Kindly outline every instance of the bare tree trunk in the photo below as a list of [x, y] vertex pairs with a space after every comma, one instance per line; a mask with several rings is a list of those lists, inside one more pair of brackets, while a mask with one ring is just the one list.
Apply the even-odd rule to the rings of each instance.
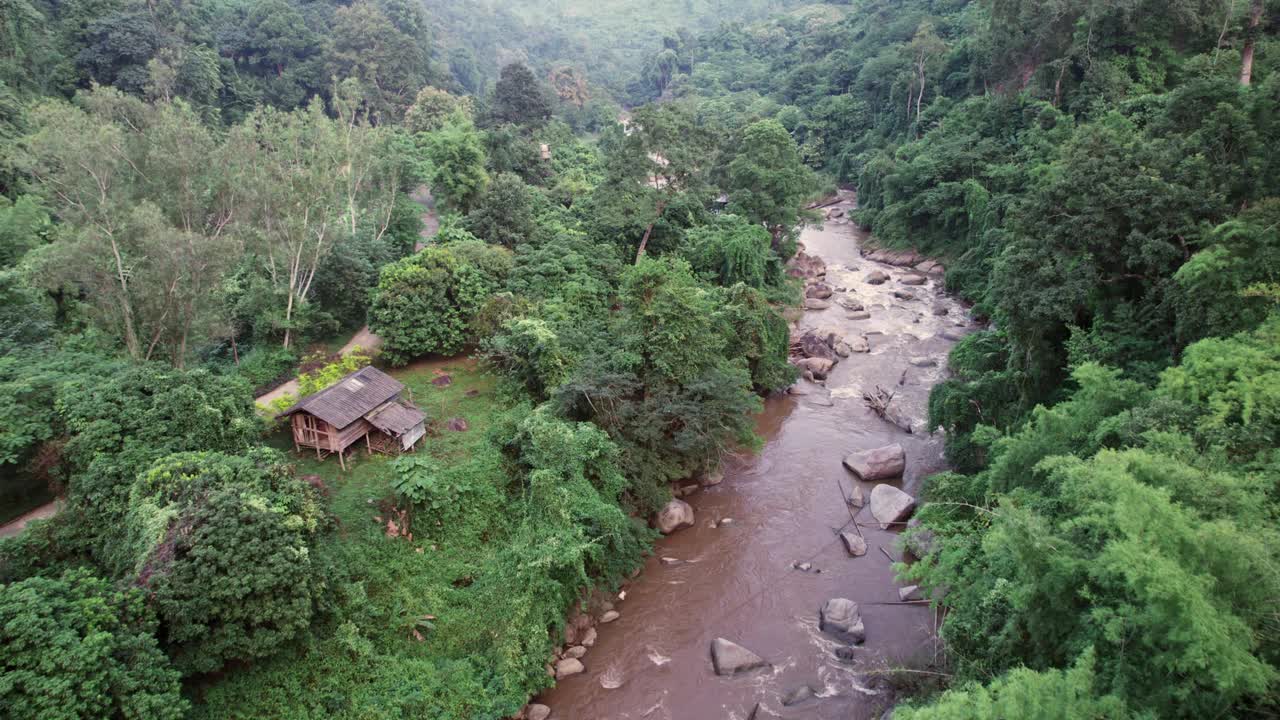
[[658, 203], [657, 208], [657, 213], [655, 219], [648, 225], [640, 243], [636, 259], [637, 264], [644, 255], [646, 251], [648, 241], [651, 235], [653, 228], [665, 209], [666, 201], [665, 199]]
[[1055, 83], [1054, 100], [1053, 105], [1056, 109], [1061, 106], [1062, 94], [1062, 83], [1067, 67], [1067, 63], [1063, 62], [1060, 68], [1060, 71]]
[[113, 236], [110, 236], [110, 242], [115, 261], [118, 281], [121, 289], [121, 307], [124, 325], [126, 346], [131, 356], [135, 360], [139, 359], [141, 350], [135, 330], [132, 305], [128, 295], [128, 282], [118, 244]]
[[1245, 45], [1243, 49], [1240, 82], [1242, 86], [1249, 86], [1251, 82], [1255, 52], [1256, 37], [1263, 13], [1263, 0], [1252, 0], [1250, 14], [1250, 18]]
[[[919, 94], [916, 101], [916, 119], [917, 125], [919, 124], [922, 112], [922, 102], [926, 85], [926, 78], [923, 64], [922, 62], [920, 70], [920, 83]], [[918, 128], [916, 133], [919, 133]]]
[[[922, 113], [922, 102], [926, 87], [926, 58], [923, 49], [917, 59], [917, 66], [918, 78], [920, 86], [916, 100], [916, 122], [918, 127]], [[917, 126], [917, 136], [920, 130]]]
[[294, 294], [291, 288], [288, 295], [285, 320], [286, 328], [283, 340], [283, 349], [289, 349], [291, 344], [291, 321], [294, 302]]

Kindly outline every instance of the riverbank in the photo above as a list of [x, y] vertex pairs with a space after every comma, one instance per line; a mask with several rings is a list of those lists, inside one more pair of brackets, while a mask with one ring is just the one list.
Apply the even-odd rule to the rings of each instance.
[[[864, 236], [843, 217], [853, 206], [853, 198], [845, 194], [824, 227], [805, 228], [801, 241], [814, 273], [832, 292], [797, 319], [792, 336], [838, 334], [852, 352], [833, 366], [822, 382], [801, 382], [788, 394], [769, 399], [756, 427], [765, 442], [761, 452], [726, 457], [723, 482], [685, 497], [695, 511], [695, 525], [660, 540], [642, 572], [613, 603], [618, 618], [600, 627], [581, 673], [564, 679], [539, 699], [558, 718], [628, 718], [747, 717], [757, 703], [776, 712], [793, 692], [813, 696], [803, 700], [805, 718], [871, 718], [892, 700], [881, 673], [891, 668], [928, 666], [936, 659], [935, 618], [926, 604], [901, 602], [892, 564], [903, 559], [895, 527], [882, 530], [867, 507], [855, 510], [853, 526], [844, 495], [870, 496], [878, 482], [859, 481], [841, 464], [847, 453], [899, 443], [905, 451], [905, 475], [886, 484], [916, 495], [926, 477], [944, 469], [941, 438], [922, 432], [930, 387], [945, 376], [946, 356], [955, 340], [971, 328], [960, 303], [942, 293], [940, 276], [926, 275], [915, 285], [917, 273], [862, 258], [859, 249]], [[867, 641], [837, 655], [846, 645], [819, 630], [819, 609], [833, 597], [857, 602]], [[727, 677], [716, 676], [709, 648], [716, 637], [733, 641], [760, 656], [770, 667]], [[862, 395], [878, 387], [891, 390], [897, 410], [919, 422], [920, 430], [908, 435], [867, 408]], [[851, 557], [837, 531], [859, 531], [868, 548], [865, 555]]]

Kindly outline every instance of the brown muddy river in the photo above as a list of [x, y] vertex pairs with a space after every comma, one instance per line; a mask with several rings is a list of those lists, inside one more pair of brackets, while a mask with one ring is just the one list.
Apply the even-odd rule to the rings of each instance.
[[[889, 557], [901, 559], [895, 532], [878, 530], [868, 507], [856, 512], [870, 551], [857, 559], [849, 556], [834, 532], [851, 520], [838, 484], [848, 491], [857, 480], [841, 464], [848, 452], [900, 442], [908, 453], [905, 478], [891, 482], [916, 495], [923, 479], [944, 469], [942, 435], [907, 434], [877, 417], [863, 404], [862, 391], [879, 385], [897, 392], [895, 403], [922, 426], [930, 387], [943, 377], [952, 338], [970, 327], [964, 307], [943, 294], [938, 277], [912, 290], [919, 299], [906, 301], [893, 297], [906, 270], [861, 259], [857, 245], [863, 237], [848, 221], [828, 220], [824, 229], [806, 228], [800, 240], [808, 253], [826, 260], [828, 284], [864, 304], [871, 318], [852, 321], [840, 305], [805, 313], [798, 327], [834, 328], [850, 340], [865, 334], [871, 350], [840, 361], [826, 383], [829, 392], [771, 397], [757, 423], [764, 445], [758, 453], [726, 458], [724, 482], [685, 499], [696, 509], [697, 524], [661, 540], [641, 575], [625, 587], [625, 599], [614, 601], [621, 618], [598, 628], [598, 640], [582, 660], [587, 671], [563, 680], [537, 700], [551, 707], [553, 720], [745, 720], [757, 702], [763, 706], [757, 718], [877, 718], [886, 701], [866, 672], [901, 665], [920, 667], [935, 658], [934, 617], [928, 605], [900, 605]], [[851, 662], [841, 662], [832, 652], [841, 645], [818, 631], [818, 608], [835, 596], [859, 603], [867, 637]], [[774, 668], [723, 678], [714, 673], [708, 646], [718, 636], [739, 643], [772, 663]], [[781, 697], [807, 683], [819, 696], [795, 707], [782, 708]], [[892, 278], [878, 287], [863, 280], [874, 269]], [[935, 359], [936, 367], [914, 367], [912, 359]], [[798, 562], [808, 562], [821, 573], [793, 569]], [[949, 310], [944, 317], [932, 313], [937, 304]], [[851, 196], [838, 206], [846, 211], [854, 205]], [[874, 483], [861, 483], [868, 497]]]

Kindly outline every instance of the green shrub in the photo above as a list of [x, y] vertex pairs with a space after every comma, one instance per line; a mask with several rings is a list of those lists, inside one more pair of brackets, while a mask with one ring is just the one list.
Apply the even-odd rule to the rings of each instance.
[[290, 374], [297, 365], [298, 359], [292, 350], [274, 344], [269, 345], [257, 345], [242, 356], [236, 372], [247, 380], [252, 388], [260, 389]]
[[489, 295], [502, 285], [511, 267], [509, 251], [474, 242], [458, 242], [445, 245], [430, 245], [415, 255], [383, 267], [370, 312], [372, 330], [384, 339], [383, 356], [393, 364], [402, 365], [419, 356], [431, 353], [454, 355], [475, 339], [469, 336], [470, 323]]
[[185, 716], [187, 704], [180, 694], [179, 677], [156, 643], [157, 622], [138, 589], [115, 590], [109, 582], [81, 569], [69, 571], [56, 578], [35, 577], [0, 587], [0, 704], [7, 719], [20, 720], [176, 720]]

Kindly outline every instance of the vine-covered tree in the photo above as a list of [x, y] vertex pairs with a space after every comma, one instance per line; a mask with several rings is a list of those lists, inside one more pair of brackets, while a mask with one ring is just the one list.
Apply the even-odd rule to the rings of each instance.
[[185, 716], [189, 705], [182, 695], [178, 675], [156, 641], [157, 619], [138, 588], [118, 589], [110, 582], [81, 569], [68, 571], [57, 577], [33, 577], [0, 587], [0, 644], [4, 649], [0, 672], [0, 702], [6, 716], [18, 720], [86, 720], [96, 718], [115, 720], [177, 720]]

